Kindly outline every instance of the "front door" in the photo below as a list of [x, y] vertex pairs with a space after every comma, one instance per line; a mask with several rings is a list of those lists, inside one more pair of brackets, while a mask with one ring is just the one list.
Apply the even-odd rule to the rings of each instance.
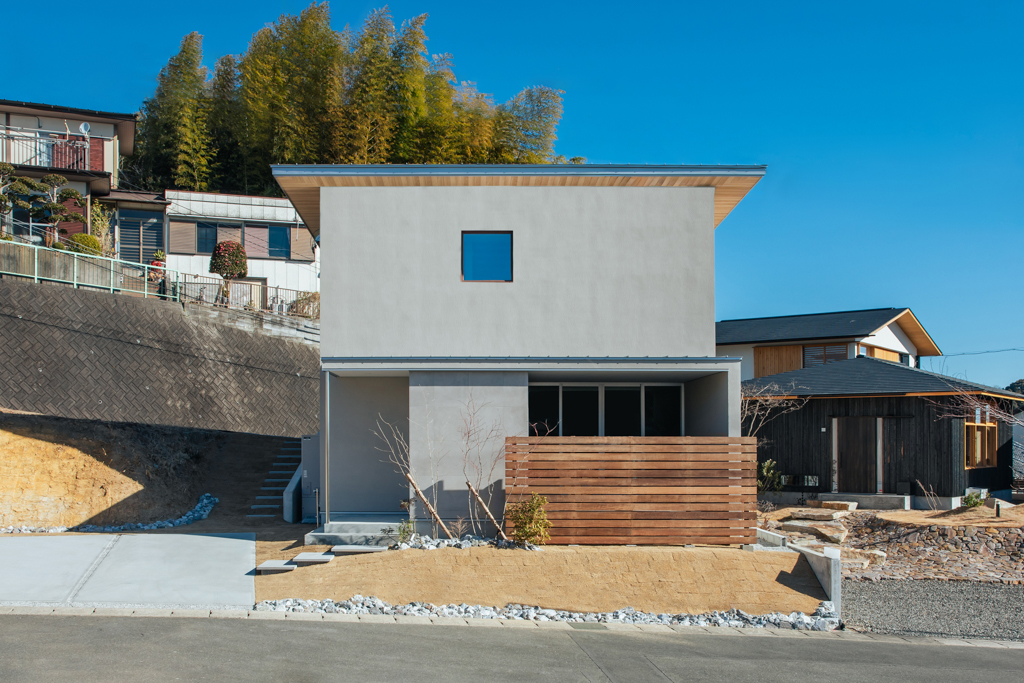
[[870, 417], [860, 418], [838, 418], [837, 440], [838, 444], [838, 491], [845, 493], [876, 493], [876, 418]]

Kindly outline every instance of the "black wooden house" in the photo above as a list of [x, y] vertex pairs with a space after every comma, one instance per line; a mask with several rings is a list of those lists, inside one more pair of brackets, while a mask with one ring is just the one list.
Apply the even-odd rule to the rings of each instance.
[[992, 419], [986, 411], [978, 410], [973, 417], [949, 417], [952, 405], [965, 395], [980, 397], [993, 404], [1024, 411], [1024, 396], [879, 359], [860, 357], [744, 381], [744, 394], [767, 387], [769, 395], [809, 398], [803, 408], [771, 418], [759, 431], [759, 460], [774, 459], [783, 476], [784, 490], [827, 493], [896, 494], [920, 496], [929, 491], [949, 499], [964, 495], [967, 488], [977, 487], [1008, 494], [1012, 481], [1012, 426]]

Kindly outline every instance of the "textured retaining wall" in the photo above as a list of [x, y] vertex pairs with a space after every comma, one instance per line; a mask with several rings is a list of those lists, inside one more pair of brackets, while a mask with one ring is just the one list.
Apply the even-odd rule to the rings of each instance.
[[67, 417], [178, 426], [298, 437], [318, 431], [319, 353], [316, 346], [265, 333], [260, 329], [221, 324], [207, 315], [189, 315], [191, 310], [170, 302], [42, 284], [0, 279], [0, 407]]

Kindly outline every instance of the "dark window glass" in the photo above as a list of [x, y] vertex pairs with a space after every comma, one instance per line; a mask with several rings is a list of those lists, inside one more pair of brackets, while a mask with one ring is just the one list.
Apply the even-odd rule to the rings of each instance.
[[197, 223], [197, 253], [202, 254], [212, 254], [217, 242], [217, 225], [214, 223]]
[[641, 436], [641, 396], [639, 387], [605, 387], [605, 436]]
[[598, 387], [562, 387], [562, 436], [599, 436], [599, 408]]
[[268, 255], [272, 258], [290, 258], [290, 247], [289, 230], [288, 226], [269, 226], [269, 240]]
[[647, 386], [645, 390], [644, 402], [645, 406], [645, 436], [681, 436], [682, 427], [681, 422], [681, 388], [677, 386]]
[[120, 243], [120, 259], [147, 264], [154, 260], [156, 251], [163, 250], [163, 230], [164, 214], [160, 212], [143, 211], [122, 209], [118, 211], [118, 231]]
[[462, 272], [464, 281], [512, 281], [512, 232], [467, 232], [462, 234]]
[[528, 395], [530, 428], [529, 435], [534, 436], [558, 435], [559, 409], [559, 386], [530, 386]]

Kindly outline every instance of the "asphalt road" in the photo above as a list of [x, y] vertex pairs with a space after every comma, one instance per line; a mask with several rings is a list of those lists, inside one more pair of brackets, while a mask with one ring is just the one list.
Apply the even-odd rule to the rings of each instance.
[[246, 681], [304, 682], [313, 681], [438, 681], [444, 683], [522, 681], [787, 681], [809, 677], [832, 681], [868, 681], [897, 680], [901, 683], [977, 680], [1017, 680], [1024, 665], [1024, 650], [978, 648], [904, 642], [876, 642], [829, 638], [673, 634], [574, 630], [568, 631], [462, 627], [172, 618], [43, 616], [8, 615], [0, 618], [0, 681]]

